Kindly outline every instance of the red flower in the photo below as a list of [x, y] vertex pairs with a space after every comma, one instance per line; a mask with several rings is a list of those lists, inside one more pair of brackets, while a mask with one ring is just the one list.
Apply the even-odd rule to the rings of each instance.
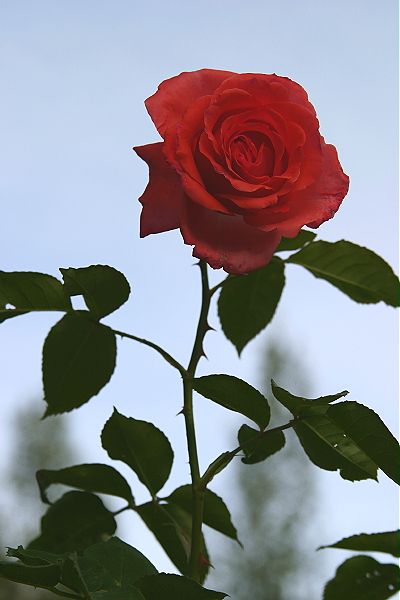
[[185, 243], [194, 246], [193, 255], [206, 261], [214, 268], [223, 267], [228, 273], [245, 273], [267, 265], [282, 236], [295, 237], [304, 225], [315, 228], [334, 215], [348, 190], [349, 179], [343, 172], [334, 146], [326, 144], [319, 132], [319, 125], [315, 111], [304, 89], [290, 79], [272, 74], [237, 74], [230, 72], [204, 69], [199, 71], [183, 73], [163, 82], [156, 93], [145, 101], [146, 107], [164, 141], [134, 148], [138, 155], [149, 164], [150, 181], [142, 197], [141, 236], [180, 228]]

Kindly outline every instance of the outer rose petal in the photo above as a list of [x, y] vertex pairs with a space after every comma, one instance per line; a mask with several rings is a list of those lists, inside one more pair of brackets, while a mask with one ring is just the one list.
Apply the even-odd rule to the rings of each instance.
[[280, 206], [274, 206], [256, 213], [245, 215], [246, 222], [267, 232], [277, 229], [282, 236], [295, 237], [302, 226], [316, 227], [333, 217], [347, 193], [349, 185], [349, 178], [343, 171], [339, 162], [336, 149], [333, 145], [325, 144], [322, 137], [321, 145], [323, 156], [322, 172], [317, 181], [310, 187], [299, 192], [294, 192], [283, 198], [284, 203]]
[[324, 222], [332, 218], [340, 206], [349, 189], [349, 177], [344, 173], [340, 164], [335, 146], [323, 143], [324, 156], [323, 171], [315, 186], [314, 192], [320, 197], [321, 209], [319, 213], [316, 211], [313, 220], [305, 225], [314, 228], [318, 227]]
[[165, 155], [168, 161], [177, 171], [180, 174], [182, 185], [185, 191], [193, 200], [210, 209], [229, 214], [231, 213], [217, 197], [208, 191], [207, 181], [203, 181], [203, 179], [194, 160], [192, 147], [193, 145], [193, 140], [196, 140], [203, 126], [204, 116], [204, 108], [209, 105], [209, 96], [204, 96], [196, 101], [188, 108], [175, 136], [171, 141], [171, 136], [167, 136], [164, 146]]
[[143, 237], [153, 233], [158, 233], [178, 228], [180, 223], [180, 217], [184, 195], [179, 176], [169, 165], [166, 161], [162, 150], [163, 146], [163, 141], [134, 148], [134, 151], [149, 165], [149, 182], [143, 194], [139, 199], [143, 206], [141, 215], [140, 236]]
[[194, 245], [193, 256], [204, 260], [212, 267], [216, 269], [223, 267], [226, 272], [236, 274], [244, 274], [265, 266], [271, 259], [274, 252], [280, 241], [281, 237], [277, 231], [263, 232], [247, 225], [240, 216], [229, 216], [206, 209], [187, 199], [182, 215], [181, 228], [182, 235], [186, 244]]
[[237, 89], [247, 91], [254, 99], [255, 103], [261, 102], [264, 105], [269, 103], [279, 101], [292, 102], [299, 104], [308, 109], [311, 113], [315, 115], [315, 110], [313, 106], [309, 101], [307, 93], [301, 85], [286, 77], [278, 76], [274, 74], [242, 73], [242, 74], [233, 73], [231, 78], [220, 85], [216, 93], [219, 94], [227, 90]]
[[157, 92], [145, 101], [146, 107], [157, 129], [163, 138], [167, 130], [171, 128], [175, 128], [182, 118], [187, 109], [194, 101], [203, 96], [213, 94], [217, 87], [227, 78], [234, 74], [232, 72], [208, 69], [204, 69], [193, 72], [184, 72], [177, 76], [171, 78], [162, 82], [158, 88]]

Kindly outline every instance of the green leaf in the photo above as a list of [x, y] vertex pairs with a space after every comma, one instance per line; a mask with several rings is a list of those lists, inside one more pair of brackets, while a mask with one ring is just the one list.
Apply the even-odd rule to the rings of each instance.
[[114, 536], [106, 542], [101, 542], [88, 547], [83, 554], [74, 556], [75, 566], [84, 585], [84, 589], [90, 599], [97, 600], [101, 598], [105, 600], [110, 598], [131, 600], [142, 599], [143, 595], [139, 591], [135, 584], [139, 578], [158, 573], [156, 569], [148, 559], [136, 549]]
[[336, 548], [360, 551], [388, 553], [396, 557], [400, 557], [400, 530], [395, 531], [369, 534], [364, 533], [347, 537], [333, 544], [321, 546], [319, 549], [330, 548]]
[[257, 390], [247, 383], [238, 378], [231, 376], [219, 374], [206, 376], [194, 379], [193, 385], [195, 390], [203, 396], [223, 406], [228, 409], [239, 413], [249, 418], [259, 425], [260, 429], [264, 429], [268, 424], [270, 417], [270, 409], [266, 398]]
[[[136, 507], [136, 510], [147, 526], [152, 532], [170, 559], [179, 571], [185, 575], [189, 575], [189, 565], [188, 567], [191, 543], [191, 528], [192, 520], [191, 515], [176, 504], [159, 504], [151, 502]], [[204, 563], [201, 568], [201, 582], [203, 582], [208, 572], [208, 557], [203, 537], [202, 537], [202, 548], [201, 552], [205, 559]]]
[[162, 573], [160, 574], [146, 577], [140, 580], [137, 584], [144, 594], [146, 600], [220, 600], [228, 596], [227, 594], [204, 588], [191, 579], [182, 576], [171, 574]]
[[90, 545], [104, 540], [105, 537], [109, 537], [115, 532], [116, 523], [112, 513], [107, 510], [100, 498], [90, 493], [77, 491], [71, 491], [64, 495], [51, 506], [41, 520], [41, 535], [29, 544], [28, 548], [42, 550], [54, 553], [63, 553], [76, 550], [81, 551]]
[[145, 600], [145, 598], [139, 589], [136, 587], [126, 591], [101, 591], [95, 592], [89, 596], [91, 600]]
[[377, 466], [371, 458], [358, 446], [357, 441], [345, 432], [342, 427], [328, 416], [330, 408], [328, 401], [331, 402], [347, 393], [345, 392], [332, 396], [323, 397], [316, 400], [308, 400], [304, 398], [294, 396], [272, 382], [272, 390], [277, 400], [291, 411], [296, 420], [293, 427], [305, 451], [312, 462], [321, 468], [333, 471], [339, 469], [342, 477], [351, 481], [371, 478], [377, 479]]
[[361, 555], [350, 558], [340, 565], [336, 572], [335, 578], [329, 581], [325, 587], [323, 599], [326, 600], [384, 600], [394, 595], [400, 588], [400, 581], [399, 577], [400, 571], [398, 566], [394, 564], [382, 564], [370, 557]]
[[123, 592], [119, 591], [101, 591], [95, 592], [90, 596], [91, 600], [145, 600], [145, 598], [139, 589], [135, 587]]
[[296, 250], [313, 241], [317, 234], [307, 230], [300, 230], [299, 234], [293, 238], [282, 238], [280, 243], [278, 247], [275, 252], [288, 251]]
[[268, 265], [249, 274], [230, 277], [223, 287], [218, 302], [218, 311], [222, 329], [225, 335], [234, 345], [240, 355], [247, 343], [251, 340], [269, 324], [272, 319], [281, 296], [285, 281], [283, 261], [275, 256]]
[[42, 550], [24, 549], [22, 545], [17, 548], [8, 548], [7, 552], [7, 556], [17, 558], [26, 565], [33, 566], [56, 565], [60, 565], [68, 558], [68, 554], [59, 554], [47, 552]]
[[7, 555], [17, 558], [26, 565], [36, 566], [57, 565], [60, 569], [60, 578], [59, 582], [68, 588], [77, 592], [82, 592], [82, 583], [68, 554], [57, 554], [35, 549], [24, 549], [21, 545], [16, 549], [8, 549]]
[[221, 454], [209, 465], [204, 474], [202, 478], [208, 485], [216, 475], [226, 468], [235, 457], [235, 452], [226, 451]]
[[41, 588], [47, 588], [56, 586], [59, 583], [61, 574], [60, 567], [55, 565], [35, 566], [28, 566], [1, 560], [0, 565], [0, 577], [11, 581], [28, 585]]
[[31, 272], [8, 272], [0, 271], [0, 323], [9, 318], [32, 311], [66, 311], [71, 310], [72, 306], [68, 297], [65, 293], [61, 282], [52, 276], [46, 274]]
[[245, 457], [241, 459], [244, 464], [254, 464], [262, 461], [277, 452], [285, 446], [285, 437], [283, 432], [279, 430], [266, 431], [262, 434], [258, 431], [246, 425], [243, 425], [238, 432], [238, 439], [239, 443], [242, 447]]
[[370, 250], [343, 240], [335, 243], [321, 241], [313, 242], [295, 254], [290, 256], [286, 262], [301, 265], [311, 272], [314, 276], [324, 279], [329, 282], [359, 303], [375, 303], [382, 301], [391, 306], [399, 306], [399, 282], [390, 266], [380, 257]]
[[65, 290], [71, 296], [82, 295], [88, 308], [96, 318], [101, 318], [113, 312], [126, 302], [130, 294], [130, 287], [128, 282], [123, 274], [117, 270], [107, 265], [93, 265], [88, 267], [60, 269], [63, 276]]
[[116, 359], [116, 341], [115, 336], [111, 329], [96, 322], [89, 318], [87, 313], [83, 312], [67, 313], [50, 331], [45, 341], [43, 349], [43, 380], [45, 400], [48, 405], [45, 416], [66, 412], [78, 407], [85, 403], [102, 389], [109, 381], [114, 371]]
[[124, 477], [115, 469], [109, 465], [101, 464], [82, 464], [69, 467], [59, 470], [39, 470], [36, 474], [42, 501], [46, 503], [50, 503], [46, 493], [47, 488], [52, 484], [61, 484], [80, 489], [86, 491], [107, 494], [125, 499], [129, 504], [134, 505], [134, 501], [130, 487]]
[[163, 487], [169, 476], [173, 461], [173, 451], [167, 437], [151, 423], [126, 417], [114, 409], [113, 414], [104, 426], [101, 436], [103, 447], [111, 458], [123, 461], [135, 472], [141, 482], [145, 485], [153, 496]]
[[[204, 498], [204, 503], [203, 522], [207, 525], [225, 535], [239, 542], [237, 535], [237, 531], [232, 522], [230, 513], [223, 500], [217, 494], [206, 488]], [[185, 485], [176, 489], [167, 499], [167, 502], [177, 504], [191, 515], [192, 509], [192, 485]]]
[[[377, 480], [377, 467], [373, 462], [366, 459], [357, 447], [353, 448], [351, 442], [348, 446], [346, 453], [350, 454], [354, 451], [354, 460], [363, 462], [367, 470], [346, 459], [342, 454], [338, 452], [335, 443], [341, 443], [340, 434], [334, 428], [335, 436], [339, 441], [332, 444], [314, 432], [313, 428], [316, 423], [300, 422], [294, 426], [294, 430], [297, 435], [302, 446], [311, 461], [317, 466], [323, 469], [333, 471], [339, 470], [342, 478], [351, 481], [359, 481], [371, 478]], [[327, 424], [324, 422], [318, 424], [318, 429], [324, 428]], [[327, 427], [329, 431], [332, 425], [329, 423]]]
[[400, 458], [399, 445], [397, 441], [377, 414], [371, 409], [363, 405], [356, 402], [343, 402], [330, 407], [327, 412], [327, 417], [331, 420], [366, 453], [386, 475], [400, 486]]
[[295, 416], [299, 416], [304, 409], [312, 409], [318, 406], [326, 406], [334, 402], [343, 397], [347, 396], [349, 392], [346, 390], [333, 395], [322, 396], [314, 399], [309, 399], [296, 396], [284, 389], [279, 387], [272, 379], [271, 381], [271, 388], [277, 400]]

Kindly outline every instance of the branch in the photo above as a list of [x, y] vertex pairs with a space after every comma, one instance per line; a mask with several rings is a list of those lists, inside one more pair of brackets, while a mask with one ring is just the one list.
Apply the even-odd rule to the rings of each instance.
[[122, 513], [130, 509], [135, 510], [135, 506], [128, 505], [124, 507], [123, 507], [120, 509], [112, 513], [112, 514], [114, 517], [117, 516]]
[[141, 338], [132, 334], [113, 329], [111, 329], [113, 333], [123, 338], [127, 338], [152, 348], [157, 352], [171, 365], [180, 372], [183, 378], [187, 373], [186, 369], [175, 359], [166, 351], [161, 347], [154, 343], [144, 338]]
[[278, 426], [262, 432], [256, 436], [251, 438], [231, 451], [224, 452], [211, 463], [201, 478], [199, 483], [199, 487], [204, 490], [206, 489], [208, 485], [214, 477], [228, 465], [231, 461], [242, 449], [274, 431], [282, 431], [293, 427], [298, 418], [283, 425]]

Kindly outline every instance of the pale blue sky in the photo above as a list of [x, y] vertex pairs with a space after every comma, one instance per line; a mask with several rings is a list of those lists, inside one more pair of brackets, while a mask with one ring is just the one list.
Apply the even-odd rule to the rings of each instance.
[[[398, 163], [397, 138], [397, 2], [393, 0], [294, 0], [241, 2], [234, 0], [183, 2], [105, 0], [4, 0], [0, 1], [1, 147], [0, 195], [2, 203], [0, 246], [3, 270], [35, 270], [57, 274], [57, 268], [106, 262], [122, 270], [133, 285], [132, 301], [108, 321], [119, 328], [154, 339], [186, 363], [191, 346], [199, 302], [199, 282], [189, 247], [183, 245], [178, 231], [139, 240], [138, 229], [140, 206], [137, 200], [147, 181], [147, 167], [130, 151], [132, 146], [157, 141], [157, 134], [142, 104], [159, 82], [182, 71], [209, 67], [244, 72], [273, 72], [290, 77], [305, 86], [317, 110], [324, 137], [338, 148], [340, 159], [351, 180], [350, 192], [335, 218], [318, 229], [319, 238], [335, 241], [343, 238], [371, 248], [395, 266], [397, 245]], [[397, 372], [396, 317], [393, 309], [383, 305], [359, 306], [336, 290], [293, 265], [287, 269], [287, 285], [272, 328], [276, 336], [288, 334], [293, 350], [305, 360], [318, 395], [349, 388], [352, 398], [375, 409], [394, 431], [396, 427]], [[115, 404], [121, 412], [156, 422], [172, 439], [178, 458], [167, 491], [188, 479], [182, 422], [175, 417], [181, 405], [180, 379], [149, 350], [123, 341], [119, 347], [119, 365], [110, 385], [86, 406], [66, 417], [82, 446], [85, 461], [104, 461], [97, 436]], [[380, 484], [343, 482], [338, 475], [317, 470], [321, 491], [321, 504], [326, 506], [323, 544], [356, 532], [394, 529], [397, 523], [395, 486], [382, 474]], [[41, 344], [55, 316], [39, 315], [10, 320], [1, 326], [2, 356], [0, 374], [3, 409], [2, 451], [7, 459], [7, 424], [16, 406], [41, 393]], [[201, 372], [228, 372], [261, 386], [257, 360], [269, 330], [246, 348], [240, 361], [220, 332], [210, 334], [205, 345], [210, 361], [201, 363]], [[240, 419], [200, 400], [197, 404], [201, 458], [203, 467], [220, 451], [226, 449], [232, 428], [240, 423]], [[132, 516], [132, 535], [127, 539], [149, 554], [160, 569], [170, 569], [169, 563]], [[229, 474], [223, 475], [214, 488], [230, 502]], [[347, 556], [343, 551], [331, 552], [329, 573]], [[210, 322], [218, 329], [215, 307]], [[136, 496], [142, 498], [138, 483]]]

